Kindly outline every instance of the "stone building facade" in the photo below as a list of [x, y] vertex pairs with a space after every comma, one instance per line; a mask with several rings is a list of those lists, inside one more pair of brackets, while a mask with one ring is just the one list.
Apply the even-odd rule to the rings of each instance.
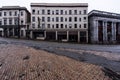
[[30, 14], [28, 10], [24, 7], [16, 6], [4, 6], [0, 8], [0, 36], [7, 37], [22, 37], [20, 38], [24, 37], [25, 39], [26, 35], [26, 31], [28, 27], [29, 29], [30, 21]]
[[61, 41], [71, 41], [78, 42], [82, 43], [83, 42], [87, 43], [88, 41], [88, 4], [86, 3], [31, 3], [31, 21], [30, 34], [31, 38], [36, 39], [50, 40]]
[[120, 42], [120, 14], [113, 13], [101, 11], [95, 10], [91, 11], [88, 15], [89, 15], [89, 42], [94, 43], [115, 43]]

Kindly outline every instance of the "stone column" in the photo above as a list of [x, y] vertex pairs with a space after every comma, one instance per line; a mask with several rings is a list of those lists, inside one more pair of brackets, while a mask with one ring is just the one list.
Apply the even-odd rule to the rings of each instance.
[[104, 30], [105, 42], [107, 42], [107, 38], [108, 40], [107, 35], [107, 21], [105, 21], [104, 25], [105, 23], [104, 28]]
[[33, 39], [33, 31], [30, 31], [30, 38]]
[[98, 42], [98, 20], [94, 20], [94, 41], [97, 42]]
[[114, 22], [112, 22], [112, 39], [110, 40], [114, 41]]
[[103, 32], [103, 43], [106, 39], [105, 36], [106, 38], [105, 33], [105, 21], [102, 22]]
[[69, 31], [67, 31], [67, 41], [69, 41]]
[[2, 38], [4, 35], [4, 29], [2, 32]]
[[117, 23], [114, 23], [114, 41], [116, 41], [116, 27]]
[[80, 31], [78, 31], [78, 44], [80, 41]]
[[13, 37], [15, 33], [14, 32], [14, 27], [13, 30]]
[[9, 27], [7, 30], [7, 35], [9, 38]]
[[55, 32], [56, 36], [56, 42], [58, 39], [58, 31]]
[[86, 31], [86, 43], [88, 43], [88, 31]]
[[46, 39], [46, 31], [44, 31], [44, 39]]

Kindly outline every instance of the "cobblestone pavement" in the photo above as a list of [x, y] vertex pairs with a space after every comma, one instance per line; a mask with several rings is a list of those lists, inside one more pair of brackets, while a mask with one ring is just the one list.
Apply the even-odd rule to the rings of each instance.
[[23, 40], [14, 39], [4, 38], [0, 38], [0, 43], [3, 44], [8, 44], [23, 45], [35, 48], [35, 49], [42, 50], [53, 53], [59, 55], [66, 56], [79, 61], [95, 64], [95, 65], [99, 65], [105, 67], [106, 67], [116, 72], [120, 73], [120, 45], [98, 45], [82, 44], [78, 44], [62, 43], [55, 42], [39, 41]]
[[102, 67], [91, 64], [78, 61], [68, 58], [64, 56], [60, 56], [53, 54], [51, 54], [45, 51], [41, 50], [37, 50], [33, 48], [26, 46], [19, 45], [7, 44], [3, 43], [5, 44], [0, 44], [0, 80], [113, 80], [120, 80], [117, 78], [113, 79], [114, 76], [113, 75], [110, 77], [108, 76]]

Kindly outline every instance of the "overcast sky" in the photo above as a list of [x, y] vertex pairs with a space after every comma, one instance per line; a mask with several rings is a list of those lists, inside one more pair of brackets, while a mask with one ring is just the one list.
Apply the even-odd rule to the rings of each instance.
[[0, 0], [0, 7], [5, 6], [7, 6], [16, 5], [14, 6], [18, 5], [27, 7], [30, 12], [30, 3], [88, 3], [89, 4], [88, 11], [90, 11], [94, 9], [97, 10], [108, 11], [109, 12], [120, 13], [120, 0]]

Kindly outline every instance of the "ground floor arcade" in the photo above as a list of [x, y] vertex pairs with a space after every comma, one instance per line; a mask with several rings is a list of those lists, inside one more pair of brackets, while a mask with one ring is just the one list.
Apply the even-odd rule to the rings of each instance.
[[24, 27], [26, 26], [21, 26], [19, 29], [18, 26], [3, 26], [1, 27], [0, 28], [0, 36], [3, 37], [18, 37], [25, 38], [26, 36], [26, 32]]
[[67, 30], [65, 31], [54, 30], [56, 31], [48, 30], [31, 30], [30, 33], [30, 38], [35, 39], [47, 40], [56, 41], [68, 42], [72, 42], [87, 43], [88, 41], [88, 31], [87, 30], [83, 30], [79, 31], [80, 30], [76, 31], [78, 30], [74, 31]]

